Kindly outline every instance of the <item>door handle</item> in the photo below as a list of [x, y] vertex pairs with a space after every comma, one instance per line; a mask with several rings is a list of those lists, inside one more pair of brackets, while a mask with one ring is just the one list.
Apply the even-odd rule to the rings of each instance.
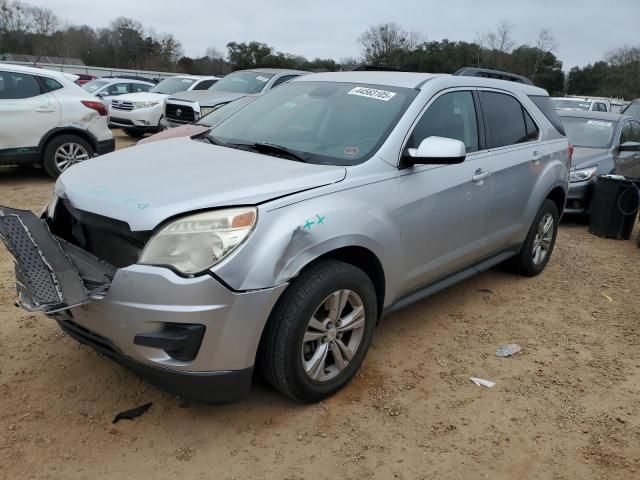
[[477, 169], [475, 173], [472, 177], [472, 181], [475, 183], [480, 183], [484, 181], [486, 179], [490, 177], [491, 173], [487, 171], [481, 169]]
[[36, 109], [36, 112], [43, 113], [47, 113], [52, 112], [55, 110], [47, 106], [41, 106]]
[[536, 165], [538, 165], [544, 156], [544, 153], [542, 153], [538, 151], [534, 151], [533, 154], [531, 161]]

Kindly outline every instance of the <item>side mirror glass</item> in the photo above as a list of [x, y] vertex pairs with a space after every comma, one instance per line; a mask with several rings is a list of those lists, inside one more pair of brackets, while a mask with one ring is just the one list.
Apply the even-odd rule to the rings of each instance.
[[640, 152], [640, 142], [625, 142], [619, 146], [619, 151], [622, 152]]
[[466, 157], [466, 147], [462, 141], [449, 138], [434, 136], [423, 139], [418, 148], [411, 148], [407, 149], [407, 155], [405, 155], [405, 166], [419, 164], [455, 164], [462, 163]]

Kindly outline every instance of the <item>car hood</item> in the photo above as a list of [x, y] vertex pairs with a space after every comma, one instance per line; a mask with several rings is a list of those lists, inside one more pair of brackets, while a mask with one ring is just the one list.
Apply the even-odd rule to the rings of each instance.
[[187, 138], [178, 138], [133, 147], [95, 158], [76, 165], [64, 172], [56, 184], [56, 195], [68, 199], [75, 208], [126, 222], [132, 231], [151, 230], [168, 217], [202, 209], [263, 203], [268, 200], [342, 181], [346, 174], [346, 168], [339, 166], [309, 164], [261, 154], [217, 146]]
[[193, 124], [188, 124], [177, 127], [167, 129], [141, 140], [137, 144], [139, 145], [172, 138], [189, 137], [200, 134], [211, 128], [205, 125]]
[[120, 95], [114, 98], [120, 101], [139, 102], [158, 101], [162, 101], [169, 96], [165, 94], [154, 93], [150, 92], [137, 92], [139, 93], [126, 94]]
[[572, 169], [585, 168], [596, 164], [604, 159], [608, 158], [611, 154], [609, 149], [578, 147], [574, 147], [574, 150], [572, 160]]
[[213, 106], [222, 103], [227, 103], [247, 95], [247, 93], [220, 91], [201, 90], [199, 91], [192, 91], [184, 92], [171, 96], [169, 100], [173, 100], [198, 102], [202, 106]]

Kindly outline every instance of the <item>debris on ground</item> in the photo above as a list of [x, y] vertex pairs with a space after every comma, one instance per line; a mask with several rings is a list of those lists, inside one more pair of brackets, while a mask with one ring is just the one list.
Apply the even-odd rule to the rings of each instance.
[[496, 356], [501, 357], [509, 357], [521, 351], [521, 346], [517, 344], [508, 344], [506, 345], [502, 345], [497, 348], [496, 352]]
[[475, 384], [479, 386], [483, 386], [488, 388], [492, 388], [496, 383], [491, 381], [475, 377], [471, 377], [470, 380]]
[[123, 419], [131, 420], [143, 414], [153, 405], [149, 402], [138, 407], [118, 413], [115, 417], [112, 423], [114, 424]]

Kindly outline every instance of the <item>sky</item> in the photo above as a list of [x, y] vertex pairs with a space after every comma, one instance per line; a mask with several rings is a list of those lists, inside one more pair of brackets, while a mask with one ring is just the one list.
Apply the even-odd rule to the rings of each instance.
[[236, 0], [111, 0], [97, 3], [85, 0], [26, 0], [31, 4], [50, 8], [61, 18], [73, 24], [87, 24], [93, 27], [103, 27], [118, 16], [133, 18], [161, 33], [172, 33], [182, 44], [185, 54], [192, 57], [203, 56], [207, 48], [212, 46], [225, 54], [227, 42], [261, 41], [280, 51], [312, 58], [330, 58], [359, 57], [358, 38], [369, 26], [393, 21], [408, 31], [416, 31], [428, 40], [443, 39], [473, 41], [484, 31], [493, 30], [502, 19], [513, 24], [513, 37], [517, 44], [533, 44], [539, 31], [544, 28], [550, 29], [557, 42], [555, 53], [563, 63], [564, 70], [601, 60], [611, 50], [625, 45], [640, 46], [640, 0], [439, 0]]

